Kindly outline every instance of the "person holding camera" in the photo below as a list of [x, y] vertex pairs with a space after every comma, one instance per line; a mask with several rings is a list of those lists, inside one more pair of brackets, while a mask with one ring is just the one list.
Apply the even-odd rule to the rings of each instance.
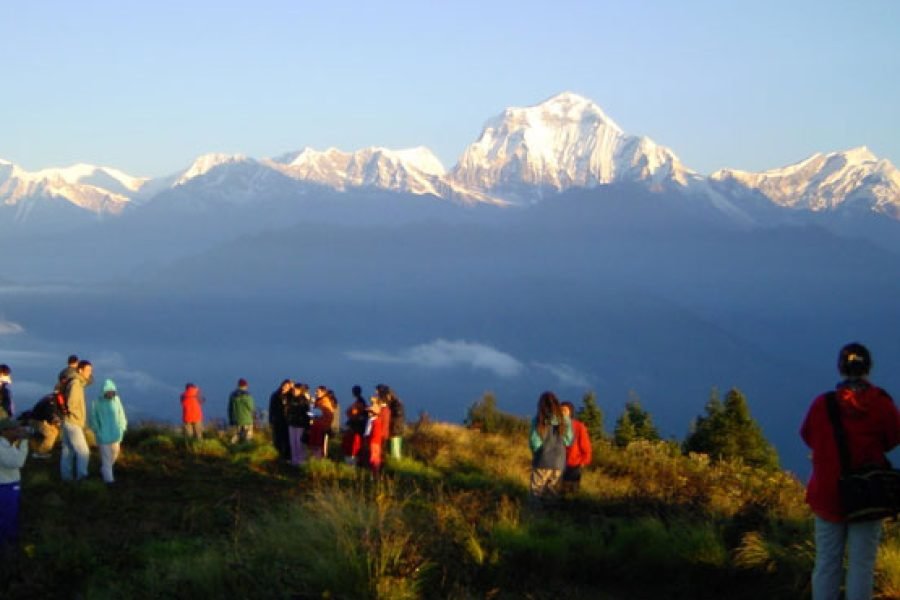
[[20, 470], [24, 465], [28, 455], [28, 444], [27, 439], [30, 434], [30, 429], [20, 426], [18, 422], [12, 419], [7, 418], [0, 421], [0, 550], [4, 550], [7, 545], [13, 544], [17, 541], [19, 532], [19, 516], [21, 485], [21, 475]]
[[887, 392], [869, 382], [868, 376], [873, 364], [869, 350], [860, 343], [850, 343], [841, 349], [838, 359], [838, 370], [843, 379], [834, 390], [820, 395], [814, 400], [802, 425], [800, 433], [803, 440], [812, 451], [812, 473], [807, 486], [806, 499], [815, 517], [815, 563], [812, 575], [812, 600], [830, 600], [839, 598], [843, 576], [845, 549], [847, 553], [845, 591], [847, 600], [861, 600], [872, 598], [875, 561], [882, 531], [882, 519], [848, 522], [839, 491], [839, 483], [842, 473], [841, 455], [830, 410], [841, 427], [851, 469], [867, 466], [885, 467], [889, 465], [885, 454], [900, 443], [900, 412]]

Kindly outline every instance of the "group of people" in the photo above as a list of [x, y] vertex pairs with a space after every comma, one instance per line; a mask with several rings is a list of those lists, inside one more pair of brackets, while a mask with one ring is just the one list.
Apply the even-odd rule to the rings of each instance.
[[[310, 394], [309, 386], [302, 382], [285, 379], [270, 396], [268, 414], [273, 444], [281, 459], [293, 465], [303, 464], [310, 457], [323, 458], [328, 456], [330, 442], [340, 431], [340, 405], [334, 391], [324, 386], [317, 387], [314, 394]], [[378, 384], [368, 402], [364, 399], [361, 386], [357, 385], [352, 388], [353, 399], [345, 412], [346, 419], [341, 437], [341, 444], [345, 462], [368, 467], [377, 474], [383, 465], [383, 446], [389, 444], [391, 456], [397, 459], [401, 457], [402, 436], [405, 423], [404, 404], [388, 385]], [[233, 402], [240, 404], [241, 384], [247, 383], [242, 379], [232, 397]]]
[[[363, 398], [362, 389], [358, 384], [352, 388], [353, 399], [346, 411], [345, 429], [340, 433], [340, 406], [334, 390], [319, 385], [311, 395], [309, 384], [285, 378], [269, 397], [268, 418], [273, 446], [282, 460], [297, 467], [311, 458], [326, 458], [329, 451], [329, 441], [341, 433], [341, 448], [346, 462], [369, 467], [377, 474], [384, 463], [383, 448], [387, 443], [391, 458], [400, 459], [402, 454], [402, 437], [405, 424], [404, 404], [393, 390], [385, 384], [378, 384], [368, 402]], [[250, 391], [248, 381], [241, 377], [228, 399], [227, 411], [232, 443], [246, 442], [252, 439], [258, 423], [257, 403]], [[201, 439], [203, 431], [203, 395], [195, 384], [187, 383], [181, 397], [183, 430], [187, 439]]]
[[579, 489], [583, 468], [589, 465], [592, 459], [592, 448], [590, 435], [585, 424], [574, 417], [574, 405], [570, 402], [561, 402], [553, 392], [547, 390], [539, 396], [536, 414], [531, 423], [529, 443], [532, 454], [532, 467], [530, 481], [530, 494], [535, 501], [551, 499], [562, 493], [574, 493]]
[[23, 412], [16, 420], [11, 388], [12, 376], [9, 365], [0, 365], [0, 404], [3, 412], [0, 416], [0, 546], [17, 538], [20, 497], [20, 472], [31, 449], [35, 458], [48, 458], [57, 438], [61, 441], [60, 475], [64, 481], [84, 480], [87, 476], [90, 453], [85, 431], [88, 426], [94, 434], [99, 450], [101, 462], [101, 476], [108, 485], [114, 482], [113, 467], [119, 455], [120, 445], [127, 427], [125, 412], [114, 381], [110, 379], [105, 380], [100, 395], [88, 406], [85, 389], [93, 384], [93, 367], [91, 362], [72, 355], [58, 376], [52, 392], [40, 399], [31, 410]]

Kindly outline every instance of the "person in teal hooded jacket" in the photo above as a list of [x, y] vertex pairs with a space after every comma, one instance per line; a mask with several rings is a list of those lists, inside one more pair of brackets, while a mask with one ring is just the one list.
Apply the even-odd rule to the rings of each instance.
[[89, 421], [89, 426], [93, 431], [100, 449], [101, 463], [101, 474], [104, 481], [109, 484], [114, 482], [113, 467], [119, 455], [121, 442], [127, 427], [127, 419], [114, 382], [110, 379], [106, 379], [100, 396], [92, 404]]

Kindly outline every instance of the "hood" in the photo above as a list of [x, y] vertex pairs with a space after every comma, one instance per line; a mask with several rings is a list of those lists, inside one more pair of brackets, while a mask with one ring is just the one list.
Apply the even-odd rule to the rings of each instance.
[[115, 383], [110, 379], [106, 379], [102, 388], [103, 393], [110, 392], [118, 392]]
[[196, 386], [188, 386], [183, 393], [183, 396], [190, 398], [199, 396], [199, 388]]

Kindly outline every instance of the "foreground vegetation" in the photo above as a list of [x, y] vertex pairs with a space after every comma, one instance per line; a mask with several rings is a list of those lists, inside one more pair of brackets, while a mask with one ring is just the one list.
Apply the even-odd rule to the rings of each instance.
[[[808, 596], [808, 578], [813, 558], [811, 523], [798, 481], [781, 471], [751, 467], [740, 461], [711, 462], [704, 454], [685, 455], [673, 442], [638, 440], [623, 448], [599, 441], [579, 494], [551, 506], [530, 506], [527, 495], [529, 456], [525, 442], [518, 434], [492, 434], [452, 425], [421, 422], [409, 430], [406, 459], [390, 463], [384, 477], [376, 481], [365, 471], [330, 460], [313, 461], [299, 470], [279, 462], [265, 439], [231, 447], [215, 436], [187, 448], [176, 431], [146, 425], [128, 434], [117, 470], [117, 483], [108, 488], [98, 478], [70, 486], [59, 482], [56, 461], [29, 460], [23, 472], [23, 537], [21, 554], [4, 562], [0, 584], [4, 598], [242, 598], [593, 598], [617, 600], [639, 598], [795, 598]], [[878, 589], [883, 598], [900, 595], [900, 532], [891, 524], [879, 558]]]

